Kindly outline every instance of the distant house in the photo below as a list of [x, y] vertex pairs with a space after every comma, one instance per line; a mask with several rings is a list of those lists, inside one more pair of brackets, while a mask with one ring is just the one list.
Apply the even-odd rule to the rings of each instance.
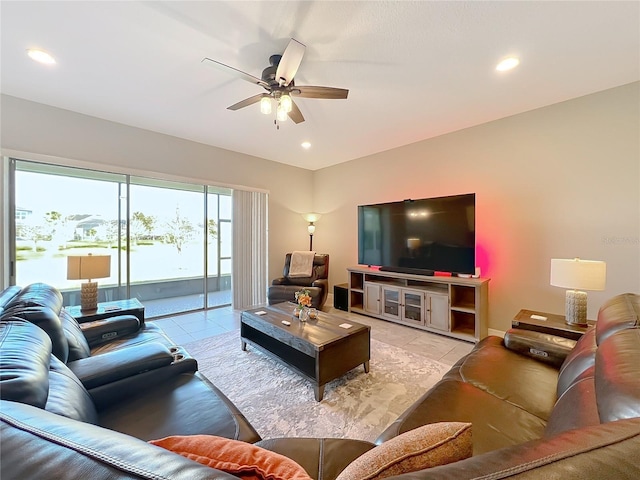
[[15, 213], [15, 218], [16, 222], [24, 221], [26, 218], [33, 214], [32, 210], [16, 206]]
[[100, 215], [82, 214], [75, 215], [72, 215], [68, 217], [67, 221], [71, 224], [75, 223], [74, 232], [74, 239], [79, 240], [92, 236], [92, 232], [106, 223], [107, 221], [103, 219]]

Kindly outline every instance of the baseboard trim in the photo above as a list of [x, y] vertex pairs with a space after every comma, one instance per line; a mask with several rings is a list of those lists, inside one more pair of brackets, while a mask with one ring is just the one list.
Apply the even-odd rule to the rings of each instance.
[[488, 328], [488, 334], [498, 336], [504, 338], [504, 336], [506, 332], [504, 331]]

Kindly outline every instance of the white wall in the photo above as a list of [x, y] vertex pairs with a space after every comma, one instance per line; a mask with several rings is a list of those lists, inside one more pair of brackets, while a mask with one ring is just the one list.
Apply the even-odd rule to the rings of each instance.
[[[241, 186], [269, 191], [269, 279], [281, 276], [285, 253], [292, 250], [308, 250], [307, 225], [301, 214], [312, 210], [312, 171], [299, 168], [132, 127], [8, 96], [1, 95], [1, 145], [3, 154], [24, 152], [21, 158], [38, 160], [48, 155], [53, 162], [126, 173], [139, 173], [171, 178], [191, 179], [215, 185]], [[3, 279], [7, 274], [6, 261], [2, 261]], [[52, 192], [34, 192], [35, 195], [56, 195]], [[4, 175], [0, 180], [0, 185], [7, 179]]]
[[490, 328], [506, 331], [513, 316], [522, 308], [564, 314], [564, 289], [549, 286], [550, 258], [580, 258], [606, 261], [608, 270], [607, 286], [605, 292], [590, 292], [588, 318], [595, 318], [599, 303], [620, 292], [640, 292], [640, 83], [634, 83], [391, 150], [318, 171], [314, 175], [314, 209], [324, 215], [317, 226], [314, 247], [331, 255], [330, 284], [347, 282], [346, 267], [357, 264], [357, 205], [361, 204], [475, 192], [477, 204], [476, 228], [479, 262], [484, 268], [483, 276], [490, 277]]

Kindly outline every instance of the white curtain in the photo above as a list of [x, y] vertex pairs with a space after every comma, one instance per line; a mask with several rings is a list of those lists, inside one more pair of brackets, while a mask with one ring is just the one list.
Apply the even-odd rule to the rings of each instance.
[[267, 211], [268, 197], [266, 193], [253, 191], [233, 190], [233, 209], [232, 228], [233, 232], [232, 255], [232, 290], [233, 294], [232, 305], [233, 309], [246, 309], [266, 303], [266, 296], [268, 283], [267, 260]]

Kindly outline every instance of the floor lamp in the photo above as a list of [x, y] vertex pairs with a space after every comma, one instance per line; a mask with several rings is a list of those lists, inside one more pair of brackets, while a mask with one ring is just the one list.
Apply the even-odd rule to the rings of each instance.
[[309, 223], [308, 227], [307, 227], [310, 239], [309, 251], [313, 251], [312, 245], [313, 243], [313, 235], [315, 232], [315, 227], [314, 223], [320, 219], [321, 215], [316, 213], [306, 213], [308, 214], [303, 214], [303, 218]]
[[98, 291], [98, 283], [91, 280], [101, 278], [105, 278], [110, 276], [110, 255], [94, 255], [90, 254], [83, 256], [67, 256], [67, 280], [88, 280], [81, 284], [81, 311], [92, 311], [97, 309]]
[[551, 259], [550, 285], [567, 288], [565, 299], [565, 320], [568, 325], [587, 326], [587, 294], [584, 290], [604, 290], [606, 281], [606, 263], [602, 261], [594, 261], [575, 259]]

